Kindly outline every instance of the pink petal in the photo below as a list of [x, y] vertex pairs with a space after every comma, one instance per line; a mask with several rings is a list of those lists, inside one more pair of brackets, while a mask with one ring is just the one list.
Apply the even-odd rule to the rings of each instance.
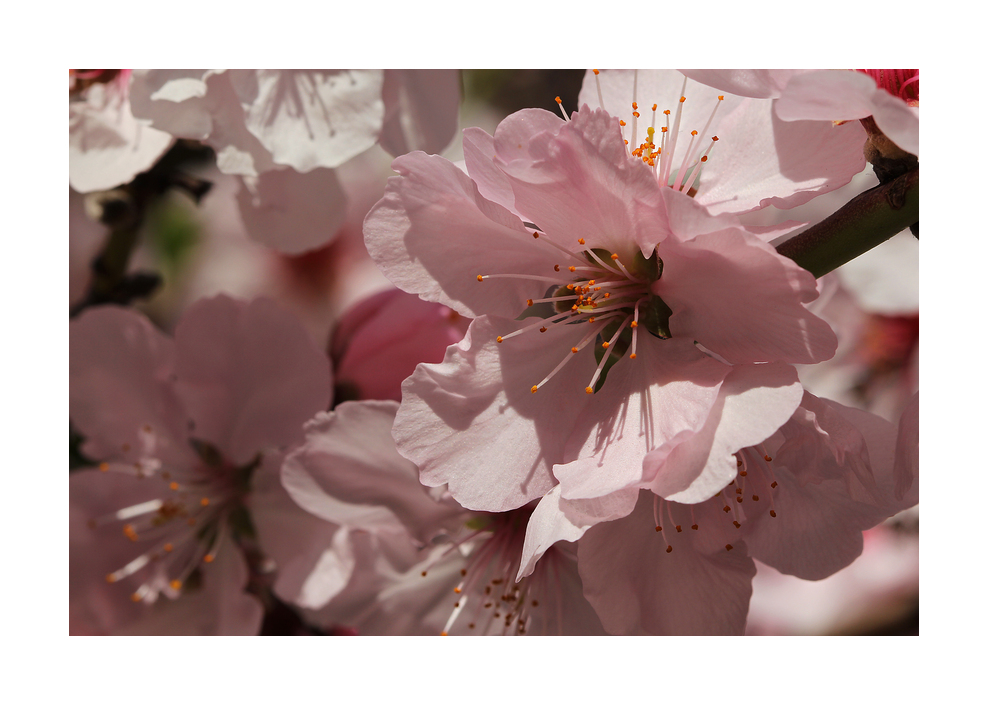
[[672, 501], [692, 504], [708, 499], [725, 487], [737, 475], [737, 464], [733, 454], [741, 449], [761, 442], [770, 436], [790, 417], [802, 399], [802, 390], [793, 367], [776, 364], [735, 366], [720, 388], [718, 398], [702, 429], [670, 451], [657, 450], [645, 457], [644, 464], [645, 478], [653, 492]]
[[483, 197], [513, 211], [514, 207], [514, 195], [507, 177], [495, 163], [495, 147], [494, 138], [478, 127], [471, 127], [463, 130], [463, 150], [466, 169]]
[[72, 421], [87, 440], [82, 451], [93, 459], [125, 458], [136, 461], [144, 450], [142, 428], [148, 426], [153, 429], [158, 444], [153, 453], [162, 460], [181, 461], [189, 451], [186, 442], [187, 415], [173, 388], [175, 365], [175, 350], [172, 341], [153, 327], [147, 319], [133, 311], [115, 306], [102, 306], [88, 309], [70, 323], [70, 387], [69, 410]]
[[364, 236], [370, 255], [394, 284], [429, 301], [442, 303], [471, 318], [487, 313], [513, 318], [524, 311], [526, 298], [541, 298], [548, 285], [544, 282], [519, 279], [493, 279], [477, 282], [477, 275], [508, 273], [542, 275], [558, 261], [560, 253], [549, 246], [539, 247], [520, 220], [502, 207], [482, 197], [473, 182], [451, 163], [439, 157], [414, 153], [397, 158], [392, 166], [401, 176], [390, 179], [383, 199], [372, 208], [364, 223]]
[[708, 70], [691, 69], [680, 71], [691, 79], [717, 89], [741, 96], [756, 98], [777, 98], [785, 88], [791, 77], [805, 72], [805, 70], [773, 69], [760, 69]]
[[462, 513], [461, 507], [439, 503], [419, 481], [417, 467], [397, 453], [391, 435], [397, 402], [366, 401], [362, 402], [344, 402], [331, 413], [320, 413], [305, 426], [306, 442], [288, 456], [282, 468], [282, 481], [289, 494], [307, 511], [336, 524], [371, 530], [396, 526], [398, 522], [424, 543], [441, 528], [443, 522]]
[[333, 240], [346, 218], [347, 199], [334, 170], [318, 168], [304, 174], [288, 169], [267, 171], [257, 177], [243, 177], [236, 198], [246, 231], [252, 239], [286, 254], [294, 255], [323, 246]]
[[866, 136], [864, 128], [857, 122], [835, 126], [829, 122], [813, 121], [785, 122], [772, 111], [772, 102], [749, 100], [740, 108], [724, 118], [721, 128], [721, 139], [714, 148], [701, 176], [697, 201], [707, 206], [714, 214], [723, 212], [740, 213], [771, 205], [781, 208], [791, 208], [807, 202], [816, 196], [836, 189], [848, 183], [854, 175], [862, 171], [866, 165], [862, 150]]
[[739, 230], [725, 231], [697, 237], [687, 242], [667, 241], [660, 253], [664, 263], [663, 276], [652, 288], [673, 310], [669, 325], [673, 335], [699, 341], [705, 347], [735, 364], [776, 360], [795, 363], [824, 361], [834, 355], [837, 343], [836, 335], [823, 320], [808, 312], [802, 305], [817, 298], [816, 282], [812, 275], [788, 259], [777, 254], [771, 246]]
[[584, 499], [604, 496], [621, 489], [641, 486], [643, 479], [642, 459], [652, 451], [664, 456], [702, 427], [717, 398], [721, 383], [731, 368], [704, 355], [689, 340], [660, 340], [647, 333], [640, 333], [638, 341], [638, 359], [621, 358], [611, 369], [602, 388], [595, 394], [574, 427], [573, 439], [584, 439], [581, 445], [567, 446], [567, 457], [577, 459], [553, 469], [565, 499]]
[[531, 575], [539, 559], [558, 541], [577, 542], [590, 527], [602, 522], [611, 521], [627, 516], [633, 510], [638, 498], [639, 490], [633, 488], [619, 491], [604, 497], [582, 500], [566, 500], [561, 497], [561, 487], [557, 485], [543, 496], [530, 518], [525, 537], [523, 552], [516, 580]]
[[380, 137], [380, 145], [393, 156], [419, 150], [429, 153], [439, 153], [451, 142], [456, 130], [460, 96], [460, 72], [455, 70], [403, 70], [391, 69], [384, 72], [383, 95], [385, 115]]
[[535, 395], [529, 389], [541, 381], [585, 334], [585, 326], [556, 326], [541, 334], [535, 328], [500, 346], [495, 340], [526, 323], [482, 316], [471, 324], [462, 342], [447, 349], [445, 360], [439, 365], [420, 365], [402, 387], [403, 399], [392, 431], [400, 453], [420, 466], [420, 480], [431, 487], [448, 483], [450, 492], [465, 508], [492, 511], [512, 510], [544, 495], [556, 483], [551, 472], [553, 464], [560, 461], [575, 420], [590, 399], [584, 390], [596, 367], [590, 348], [583, 349]]
[[656, 181], [650, 169], [643, 163], [629, 159], [615, 118], [602, 111], [581, 111], [556, 131], [545, 131], [534, 135], [523, 150], [508, 142], [500, 127], [495, 134], [497, 163], [508, 177], [514, 192], [515, 209], [557, 243], [574, 249], [578, 239], [584, 238], [587, 248], [599, 247], [622, 255], [629, 260], [635, 255], [634, 244], [648, 257], [668, 231]]
[[917, 391], [912, 398], [902, 414], [899, 425], [894, 466], [894, 491], [896, 499], [907, 505], [918, 503], [919, 449], [919, 399]]
[[246, 463], [268, 445], [287, 445], [302, 438], [302, 423], [330, 403], [331, 385], [328, 359], [312, 342], [304, 327], [272, 301], [260, 298], [249, 303], [221, 296], [198, 301], [189, 308], [175, 331], [179, 391], [195, 424], [191, 435], [213, 443], [236, 465]]
[[130, 95], [134, 115], [148, 120], [153, 127], [180, 138], [202, 140], [207, 138], [213, 130], [213, 121], [206, 98], [208, 77], [217, 72], [203, 69], [169, 70], [138, 70], [132, 72]]
[[[595, 526], [580, 539], [578, 551], [579, 568], [587, 600], [593, 605], [605, 628], [611, 634], [689, 635], [743, 634], [755, 565], [745, 552], [744, 544], [718, 527], [723, 524], [707, 514], [719, 511], [715, 504], [700, 505], [692, 515], [680, 505], [671, 505], [675, 522], [687, 526], [695, 519], [702, 529], [674, 534], [667, 544], [655, 527], [650, 492], [642, 495], [634, 512], [627, 517]], [[733, 538], [732, 551], [724, 548]], [[666, 545], [673, 545], [673, 552], [666, 553]]]

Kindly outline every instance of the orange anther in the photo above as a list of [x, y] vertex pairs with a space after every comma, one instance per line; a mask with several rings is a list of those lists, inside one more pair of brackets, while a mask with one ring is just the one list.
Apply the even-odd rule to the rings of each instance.
[[109, 464], [106, 462], [101, 462], [98, 467], [101, 472], [107, 472], [109, 469]]
[[686, 98], [685, 96], [681, 96], [680, 100], [678, 101], [681, 103], [685, 102]]
[[543, 333], [547, 331], [547, 328], [545, 327], [540, 327], [540, 332], [544, 332]]
[[583, 245], [585, 244], [585, 240], [583, 238], [579, 238], [578, 240], [579, 244]]
[[707, 161], [709, 156], [705, 155], [701, 157], [700, 161], [703, 162]]
[[482, 282], [483, 280], [483, 276], [481, 275], [477, 275], [477, 277], [476, 277], [478, 282]]
[[554, 265], [554, 271], [558, 272], [560, 271], [560, 267], [557, 263], [557, 265]]
[[775, 511], [774, 510], [770, 510], [770, 516], [775, 517], [777, 516]]
[[636, 359], [637, 356], [636, 353], [632, 353], [629, 355], [629, 359]]
[[638, 326], [638, 325], [637, 321], [633, 321], [630, 325], [631, 328], [637, 328]]
[[613, 260], [617, 260], [619, 257], [620, 256], [616, 253], [615, 253], [611, 255], [611, 259]]
[[725, 548], [729, 551], [733, 549], [733, 546], [730, 544], [726, 544]]
[[203, 497], [200, 501], [201, 506], [205, 507], [209, 505], [210, 501], [207, 497]]
[[638, 105], [637, 102], [633, 102], [632, 105], [633, 110], [637, 110], [638, 109]]
[[723, 95], [719, 95], [721, 96], [718, 96], [718, 100], [724, 100], [724, 96]]
[[171, 552], [174, 548], [172, 544], [171, 543], [167, 543], [163, 546], [163, 550], [166, 552]]
[[588, 394], [592, 394], [593, 392], [593, 388], [589, 386], [585, 388], [586, 393]]
[[578, 348], [576, 347], [572, 347], [571, 350], [571, 352], [575, 354], [576, 353], [578, 352]]
[[713, 136], [712, 139], [712, 141], [719, 141], [719, 138], [717, 136]]
[[106, 581], [109, 583], [114, 583], [117, 581], [117, 577], [113, 574], [111, 573], [106, 576]]
[[531, 393], [533, 393], [534, 394], [537, 390], [538, 389], [537, 385], [531, 388]]
[[671, 553], [673, 549], [674, 548], [670, 545], [666, 547], [666, 551], [667, 553]]
[[608, 341], [604, 341], [602, 344], [602, 347], [606, 349], [607, 348], [609, 347], [609, 343]]
[[626, 126], [627, 123], [623, 120], [619, 120], [619, 123], [621, 127]]
[[561, 105], [562, 102], [561, 97], [557, 96], [555, 98], [556, 103]]
[[454, 593], [459, 594], [462, 592], [462, 589], [458, 586], [454, 588]]
[[501, 336], [497, 336], [496, 341], [497, 343], [501, 343], [503, 341], [503, 337]]
[[527, 305], [529, 306], [533, 306], [534, 304], [534, 303], [533, 299], [527, 299]]
[[770, 462], [772, 461], [772, 457], [768, 455], [765, 455], [764, 458], [766, 462]]
[[599, 70], [597, 69], [593, 69], [593, 73], [596, 75], [599, 75]]
[[694, 131], [691, 131], [691, 135], [695, 137], [698, 133], [696, 130], [692, 130]]
[[178, 483], [173, 481], [174, 482], [171, 482], [169, 486], [171, 490], [176, 491], [180, 488], [179, 487]]
[[135, 592], [136, 593], [132, 593], [130, 597], [131, 601], [135, 602], [135, 603], [140, 601], [141, 600], [141, 596], [139, 593]]
[[653, 104], [652, 108], [651, 108], [654, 113], [657, 109], [657, 104]]
[[212, 554], [206, 554], [203, 558], [204, 563], [211, 563], [215, 560], [215, 556]]
[[536, 239], [539, 237], [539, 233], [537, 232], [533, 232], [532, 234], [535, 239]]
[[169, 582], [172, 589], [177, 590], [181, 589], [182, 585], [182, 581], [176, 579]]
[[568, 268], [570, 272], [575, 272], [575, 266], [569, 266]]

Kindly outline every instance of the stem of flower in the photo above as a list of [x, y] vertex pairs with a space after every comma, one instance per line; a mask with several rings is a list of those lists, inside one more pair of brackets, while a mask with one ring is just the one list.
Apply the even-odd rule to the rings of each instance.
[[917, 168], [857, 196], [836, 212], [824, 220], [776, 247], [779, 253], [789, 258], [819, 278], [876, 246], [919, 221], [919, 172]]

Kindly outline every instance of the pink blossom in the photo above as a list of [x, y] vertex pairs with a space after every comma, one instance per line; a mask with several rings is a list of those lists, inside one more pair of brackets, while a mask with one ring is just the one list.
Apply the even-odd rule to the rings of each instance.
[[149, 169], [175, 140], [166, 132], [153, 128], [148, 120], [135, 117], [131, 112], [129, 83], [131, 79], [130, 70], [94, 70], [88, 72], [89, 78], [82, 80], [70, 73], [69, 136], [69, 183], [72, 188], [82, 193], [109, 189], [131, 181], [137, 174]]
[[[657, 130], [677, 119], [675, 109], [666, 117], [662, 111], [674, 107], [683, 94], [688, 99], [682, 103], [682, 127], [699, 131], [694, 136], [684, 131], [678, 141], [668, 140], [664, 147], [682, 149], [683, 141], [696, 146], [688, 153], [677, 153], [659, 180], [671, 182], [674, 175], [686, 171], [698, 153], [706, 149], [705, 140], [716, 139], [700, 176], [696, 200], [715, 213], [742, 213], [770, 205], [788, 209], [840, 187], [866, 166], [861, 150], [867, 134], [857, 122], [835, 127], [813, 121], [786, 122], [773, 112], [773, 102], [741, 82], [736, 86], [696, 79], [702, 82], [686, 84], [683, 73], [669, 70], [587, 72], [579, 99], [579, 106], [602, 107], [625, 120], [624, 135], [635, 147], [644, 136], [649, 124]], [[766, 72], [738, 72], [743, 76]], [[765, 80], [778, 79], [773, 71]], [[685, 72], [691, 79], [699, 72]]]
[[914, 69], [871, 69], [858, 71], [836, 70], [694, 70], [684, 71], [690, 78], [719, 89], [753, 97], [774, 99], [776, 116], [786, 122], [811, 120], [822, 121], [837, 121], [856, 120], [872, 116], [880, 130], [905, 152], [919, 156], [918, 71]]
[[[798, 410], [767, 442], [736, 452], [737, 477], [709, 500], [690, 505], [667, 501], [645, 491], [630, 497], [614, 495], [593, 502], [565, 500], [555, 488], [539, 502], [529, 526], [521, 575], [532, 569], [542, 552], [559, 540], [578, 541], [578, 562], [586, 596], [610, 633], [697, 634], [743, 634], [756, 558], [785, 574], [812, 580], [822, 579], [849, 565], [862, 551], [862, 532], [916, 502], [919, 495], [903, 489], [917, 482], [918, 466], [907, 461], [895, 466], [896, 428], [879, 417], [805, 394]], [[609, 520], [618, 501], [624, 517]], [[905, 421], [899, 434], [909, 434]], [[908, 440], [900, 442], [904, 448], [913, 447]]]
[[[396, 286], [475, 318], [463, 341], [449, 349], [441, 365], [420, 365], [405, 383], [394, 434], [400, 452], [420, 466], [422, 481], [433, 487], [448, 483], [450, 494], [469, 509], [499, 511], [519, 508], [559, 485], [566, 499], [590, 499], [660, 484], [686, 501], [705, 500], [734, 476], [731, 453], [769, 437], [794, 411], [802, 394], [790, 362], [815, 362], [832, 356], [837, 342], [831, 330], [803, 307], [817, 295], [814, 278], [764, 242], [788, 227], [751, 233], [729, 214], [715, 216], [685, 193], [698, 181], [675, 175], [670, 189], [662, 187], [676, 155], [671, 139], [654, 164], [628, 153], [617, 119], [600, 110], [582, 110], [567, 121], [541, 110], [525, 110], [504, 119], [493, 137], [478, 130], [465, 131], [468, 176], [444, 159], [415, 153], [397, 159], [384, 199], [368, 214], [364, 230], [369, 252]], [[692, 452], [676, 448], [700, 433]]]
[[306, 608], [306, 619], [326, 628], [350, 627], [362, 634], [598, 634], [603, 632], [594, 611], [583, 597], [573, 548], [560, 544], [549, 551], [532, 574], [515, 584], [530, 508], [497, 514], [467, 512], [440, 489], [430, 489], [418, 483], [416, 466], [396, 452], [391, 433], [397, 402], [344, 402], [331, 413], [320, 413], [306, 425], [306, 441], [287, 457], [282, 472], [285, 488], [300, 505], [335, 529], [332, 544], [326, 547], [317, 567], [299, 589], [300, 595], [282, 595]]
[[[301, 327], [272, 302], [261, 299], [247, 303], [221, 296], [192, 305], [176, 328], [174, 340], [157, 331], [143, 316], [111, 305], [89, 309], [70, 323], [70, 416], [86, 440], [81, 449], [87, 457], [100, 461], [98, 469], [80, 471], [70, 476], [70, 607], [74, 629], [99, 632], [140, 631], [146, 633], [257, 633], [262, 611], [257, 599], [243, 591], [249, 575], [245, 555], [257, 541], [243, 511], [260, 495], [267, 507], [283, 516], [291, 501], [275, 480], [283, 451], [301, 438], [302, 421], [330, 403], [330, 381], [327, 361]], [[288, 572], [311, 540], [319, 540], [320, 524], [303, 515], [290, 522], [280, 522], [278, 531], [294, 532], [293, 552], [271, 556]]]

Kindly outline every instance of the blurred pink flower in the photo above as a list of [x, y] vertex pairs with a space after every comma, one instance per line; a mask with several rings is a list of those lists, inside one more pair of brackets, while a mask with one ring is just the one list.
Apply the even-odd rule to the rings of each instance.
[[[86, 440], [81, 449], [86, 456], [100, 461], [98, 469], [78, 471], [70, 476], [70, 610], [73, 631], [163, 633], [256, 634], [261, 618], [261, 604], [244, 590], [249, 568], [244, 556], [255, 550], [256, 540], [246, 511], [259, 487], [266, 487], [268, 507], [293, 507], [276, 481], [282, 451], [302, 438], [302, 423], [316, 411], [328, 407], [331, 392], [328, 362], [299, 325], [271, 301], [260, 299], [247, 303], [220, 296], [193, 304], [176, 328], [174, 341], [158, 331], [140, 314], [113, 306], [90, 308], [70, 323], [70, 418]], [[321, 525], [299, 512], [298, 520], [280, 523], [276, 531], [293, 533], [294, 552], [273, 556], [286, 570], [317, 536]]]
[[131, 181], [137, 174], [149, 169], [175, 140], [170, 134], [151, 127], [149, 120], [137, 118], [131, 113], [129, 84], [131, 79], [131, 70], [91, 70], [86, 72], [70, 72], [69, 133], [69, 182], [71, 187], [81, 193], [109, 189]]
[[437, 363], [441, 361], [448, 346], [461, 341], [470, 321], [445, 305], [425, 301], [397, 289], [390, 289], [371, 296], [354, 305], [344, 313], [333, 332], [330, 353], [334, 366], [337, 403], [348, 400], [369, 399], [401, 401], [401, 382], [413, 373], [418, 363]]
[[[465, 131], [466, 175], [444, 159], [417, 153], [398, 158], [384, 198], [368, 215], [363, 229], [370, 254], [396, 286], [475, 318], [463, 342], [448, 349], [444, 363], [420, 366], [405, 384], [394, 433], [400, 452], [420, 466], [423, 483], [443, 485], [467, 508], [491, 511], [514, 509], [541, 497], [558, 483], [566, 499], [602, 497], [621, 490], [630, 498], [656, 481], [685, 502], [707, 499], [733, 477], [731, 453], [769, 437], [794, 411], [802, 394], [790, 362], [816, 362], [833, 355], [837, 342], [830, 328], [803, 307], [817, 296], [814, 278], [764, 242], [790, 227], [747, 232], [732, 215], [715, 216], [685, 193], [696, 181], [678, 176], [667, 189], [662, 174], [676, 154], [671, 139], [654, 165], [628, 153], [617, 119], [600, 110], [576, 112], [568, 122], [542, 110], [524, 110], [505, 119], [492, 137], [478, 130]], [[705, 428], [695, 452], [674, 452]], [[702, 164], [698, 149], [687, 145], [690, 164]]]
[[872, 117], [882, 132], [904, 151], [919, 156], [919, 72], [915, 69], [869, 69], [856, 71], [840, 70], [692, 70], [684, 71], [690, 78], [716, 88], [751, 97], [774, 99], [776, 116], [783, 121], [844, 121]]

